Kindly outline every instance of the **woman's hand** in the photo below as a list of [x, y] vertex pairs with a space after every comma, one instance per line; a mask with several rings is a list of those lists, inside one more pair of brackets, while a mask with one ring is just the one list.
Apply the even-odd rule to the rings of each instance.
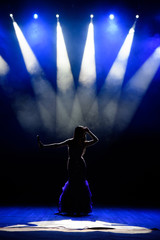
[[37, 135], [37, 140], [39, 148], [42, 149], [44, 146], [42, 142], [40, 140], [39, 135]]

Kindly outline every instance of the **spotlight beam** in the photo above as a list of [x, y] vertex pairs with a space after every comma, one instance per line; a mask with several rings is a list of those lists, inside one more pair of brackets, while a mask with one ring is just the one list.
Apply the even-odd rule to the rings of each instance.
[[160, 66], [160, 47], [158, 47], [145, 63], [142, 66], [130, 80], [124, 90], [120, 105], [119, 110], [117, 113], [115, 126], [116, 130], [121, 131], [125, 129], [128, 125], [133, 117], [139, 105], [149, 86], [157, 71]]
[[10, 14], [10, 16], [13, 22], [15, 22], [13, 15], [14, 14]]
[[[6, 76], [9, 71], [9, 67], [5, 60], [0, 56], [0, 77], [2, 77]], [[1, 85], [1, 81], [0, 83]]]
[[61, 137], [62, 135], [66, 136], [67, 134], [71, 134], [69, 124], [65, 125], [71, 120], [71, 115], [73, 103], [74, 93], [74, 80], [69, 59], [67, 50], [62, 30], [61, 25], [59, 21], [59, 16], [58, 14], [56, 15], [57, 21], [57, 84], [56, 105], [56, 131], [58, 135], [60, 131]]
[[[45, 75], [37, 59], [29, 45], [17, 23], [14, 20], [13, 24], [18, 41], [22, 54], [26, 68], [31, 77], [32, 86], [35, 93], [36, 98], [37, 102], [37, 106], [39, 110], [41, 118], [41, 119], [46, 130], [49, 130], [50, 132], [54, 130], [54, 126], [53, 122], [54, 120], [54, 116], [53, 105], [55, 101], [55, 95], [52, 87], [49, 82], [45, 79]], [[23, 117], [25, 120], [24, 116]]]
[[86, 87], [90, 87], [95, 83], [96, 77], [95, 57], [95, 53], [94, 38], [94, 29], [92, 21], [89, 25], [87, 38], [85, 47], [82, 61], [80, 73], [79, 78], [80, 85], [81, 84]]
[[57, 23], [57, 84], [59, 91], [65, 92], [71, 88], [73, 87], [73, 83], [74, 83], [73, 77], [70, 64], [68, 55], [65, 43], [61, 26], [59, 20]]
[[[107, 104], [103, 109], [103, 113], [106, 120], [105, 123], [106, 123], [106, 127], [111, 130], [113, 126], [118, 108], [118, 104], [120, 96], [121, 90], [122, 85], [128, 61], [129, 55], [130, 53], [134, 35], [135, 22], [134, 24], [131, 29], [130, 29], [126, 38], [113, 64], [107, 77], [105, 81], [105, 85], [104, 89], [105, 93], [107, 90]], [[105, 100], [106, 98], [106, 92], [105, 94]]]
[[[88, 30], [83, 56], [81, 66], [79, 77], [79, 86], [77, 92], [77, 96], [79, 100], [80, 105], [82, 114], [83, 116], [82, 121], [83, 119], [84, 123], [90, 126], [97, 123], [98, 122], [97, 118], [98, 114], [98, 110], [97, 103], [95, 87], [96, 75], [95, 53], [94, 38], [94, 26], [92, 22], [92, 20], [89, 25]], [[94, 15], [91, 15], [91, 21]]]

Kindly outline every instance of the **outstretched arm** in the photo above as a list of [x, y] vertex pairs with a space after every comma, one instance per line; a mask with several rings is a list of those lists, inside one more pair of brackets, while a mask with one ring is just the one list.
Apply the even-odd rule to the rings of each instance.
[[99, 140], [91, 131], [90, 129], [86, 127], [85, 129], [86, 133], [88, 133], [92, 139], [93, 140], [85, 141], [86, 148], [87, 147], [88, 147], [98, 142]]
[[47, 144], [43, 144], [40, 140], [39, 136], [37, 134], [37, 139], [38, 145], [40, 149], [45, 148], [56, 148], [64, 146], [67, 146], [69, 142], [70, 139], [68, 139], [62, 142], [56, 143]]

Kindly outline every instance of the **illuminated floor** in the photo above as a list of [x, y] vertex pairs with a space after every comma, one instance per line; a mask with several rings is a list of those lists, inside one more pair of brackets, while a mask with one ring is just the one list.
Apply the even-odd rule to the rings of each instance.
[[68, 239], [106, 239], [112, 240], [117, 239], [142, 239], [151, 239], [160, 240], [160, 209], [142, 209], [128, 208], [94, 207], [93, 212], [87, 216], [63, 216], [56, 214], [56, 207], [0, 207], [0, 240], [9, 239], [32, 239], [36, 240], [41, 239], [54, 239], [58, 240], [63, 238]]

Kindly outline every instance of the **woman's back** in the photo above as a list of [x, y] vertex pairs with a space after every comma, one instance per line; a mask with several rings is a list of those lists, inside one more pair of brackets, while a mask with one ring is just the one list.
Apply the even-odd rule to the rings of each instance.
[[83, 156], [85, 152], [85, 146], [84, 142], [76, 141], [75, 139], [71, 139], [69, 142], [68, 147], [69, 145], [69, 157], [70, 159], [74, 159], [83, 157]]
[[71, 141], [70, 139], [69, 145], [68, 143], [69, 149], [68, 167], [69, 180], [74, 183], [81, 182], [85, 181], [86, 177], [86, 165], [84, 160], [83, 157], [85, 151], [85, 147], [84, 143], [82, 143], [78, 142], [73, 139]]

